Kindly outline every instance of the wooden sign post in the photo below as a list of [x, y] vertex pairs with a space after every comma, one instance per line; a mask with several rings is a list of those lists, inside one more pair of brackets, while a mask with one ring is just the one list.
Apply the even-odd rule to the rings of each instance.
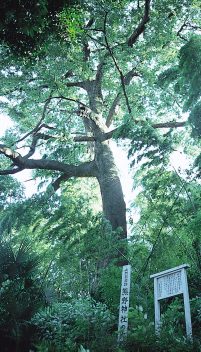
[[179, 294], [183, 294], [184, 302], [185, 317], [186, 327], [186, 332], [187, 336], [191, 341], [192, 337], [192, 329], [189, 298], [187, 279], [186, 270], [189, 266], [188, 264], [186, 264], [164, 271], [163, 271], [150, 276], [150, 278], [154, 278], [154, 293], [155, 315], [155, 330], [159, 335], [160, 329], [160, 300], [166, 298], [174, 296]]
[[131, 266], [132, 265], [124, 265], [122, 271], [122, 280], [121, 291], [120, 302], [119, 315], [118, 334], [118, 341], [119, 343], [125, 340], [127, 336], [128, 324], [128, 314], [129, 304], [130, 286]]

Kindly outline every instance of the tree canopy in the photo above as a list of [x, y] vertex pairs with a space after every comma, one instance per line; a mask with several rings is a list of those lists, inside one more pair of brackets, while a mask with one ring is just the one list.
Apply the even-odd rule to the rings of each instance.
[[[194, 32], [199, 30], [199, 19], [196, 3], [189, 4], [178, 1], [175, 5], [170, 2], [159, 1], [151, 6], [150, 1], [131, 3], [127, 1], [111, 2], [100, 2], [85, 3], [70, 8], [65, 6], [57, 14], [57, 20], [61, 35], [54, 31], [47, 34], [44, 45], [33, 53], [31, 57], [16, 57], [6, 45], [2, 45], [2, 94], [5, 98], [2, 102], [2, 107], [16, 123], [15, 132], [9, 132], [3, 141], [4, 145], [1, 149], [2, 154], [13, 163], [13, 167], [1, 171], [2, 174], [13, 174], [26, 168], [35, 169], [38, 176], [52, 175], [52, 184], [55, 190], [60, 186], [61, 181], [74, 177], [96, 177], [100, 185], [105, 215], [112, 223], [114, 228], [120, 226], [126, 231], [125, 208], [120, 184], [110, 149], [107, 141], [114, 136], [126, 138], [133, 134], [131, 150], [148, 150], [148, 158], [153, 153], [149, 151], [152, 144], [157, 154], [159, 148], [163, 154], [171, 149], [167, 140], [163, 136], [160, 147], [160, 136], [155, 129], [180, 127], [185, 124], [180, 103], [182, 98], [179, 91], [175, 98], [171, 88], [160, 90], [161, 75], [166, 76], [169, 68], [180, 65], [180, 75], [185, 77], [185, 60], [188, 60], [188, 55], [182, 56], [182, 51], [188, 50], [190, 44], [185, 44]], [[16, 150], [17, 144], [26, 142], [26, 152], [23, 156]], [[37, 148], [44, 157], [40, 159], [32, 159]], [[116, 201], [110, 201], [118, 194]], [[117, 213], [120, 220], [114, 218]]]

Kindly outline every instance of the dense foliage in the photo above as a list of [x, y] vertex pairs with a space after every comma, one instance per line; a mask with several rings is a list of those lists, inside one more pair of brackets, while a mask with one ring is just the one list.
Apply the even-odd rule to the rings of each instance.
[[55, 18], [58, 12], [62, 10], [64, 6], [72, 6], [73, 2], [71, 1], [60, 0], [56, 1], [48, 0], [31, 1], [21, 0], [14, 1], [10, 0], [7, 1], [1, 1], [0, 8], [0, 40], [8, 44], [16, 53], [20, 53], [24, 55], [30, 55], [32, 51], [44, 42], [47, 31], [56, 30], [56, 22]]

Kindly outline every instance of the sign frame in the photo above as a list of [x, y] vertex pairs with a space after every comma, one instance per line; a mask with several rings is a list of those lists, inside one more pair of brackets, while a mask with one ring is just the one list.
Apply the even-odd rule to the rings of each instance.
[[[190, 305], [188, 287], [186, 269], [190, 267], [188, 264], [184, 264], [152, 275], [149, 277], [154, 279], [154, 295], [155, 317], [155, 330], [158, 335], [160, 332], [161, 321], [160, 320], [160, 300], [165, 298], [172, 297], [179, 294], [183, 294], [184, 306], [185, 316], [186, 330], [187, 338], [192, 340], [192, 325], [191, 320]], [[178, 281], [177, 280], [176, 284], [174, 279], [177, 277]], [[169, 287], [168, 285], [169, 282]]]

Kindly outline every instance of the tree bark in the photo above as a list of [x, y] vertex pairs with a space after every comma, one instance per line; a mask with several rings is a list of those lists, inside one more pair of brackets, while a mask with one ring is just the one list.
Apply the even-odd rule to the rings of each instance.
[[125, 239], [127, 236], [126, 213], [126, 207], [123, 194], [121, 183], [119, 178], [117, 169], [112, 152], [109, 145], [109, 142], [103, 141], [105, 142], [95, 142], [95, 160], [97, 168], [97, 177], [100, 187], [104, 215], [110, 222], [114, 230], [118, 228], [122, 229], [121, 233], [120, 238]]

